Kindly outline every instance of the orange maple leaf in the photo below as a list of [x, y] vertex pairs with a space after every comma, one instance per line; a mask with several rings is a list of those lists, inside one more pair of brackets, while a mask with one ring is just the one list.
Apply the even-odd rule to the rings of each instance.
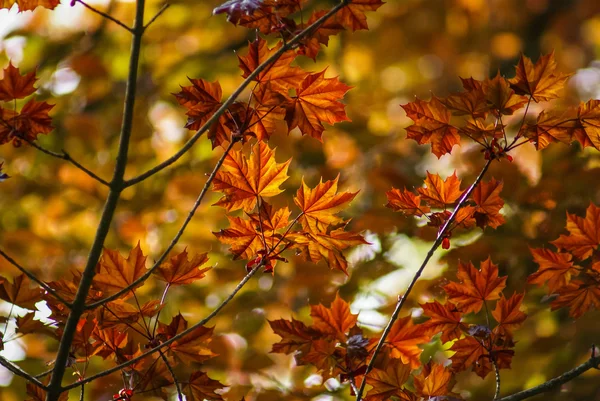
[[417, 191], [421, 194], [423, 201], [427, 202], [431, 207], [444, 208], [449, 205], [453, 205], [462, 194], [463, 193], [460, 189], [461, 180], [457, 177], [455, 172], [444, 180], [443, 181], [439, 175], [427, 172], [427, 177], [425, 181], [426, 188], [417, 188]]
[[201, 266], [208, 261], [207, 253], [197, 254], [189, 261], [187, 250], [184, 249], [183, 251], [176, 255], [171, 256], [168, 260], [164, 262], [158, 267], [154, 273], [157, 277], [159, 279], [166, 282], [170, 285], [178, 285], [189, 284], [204, 277], [206, 272], [212, 268], [210, 267], [200, 269]]
[[330, 124], [345, 121], [350, 121], [345, 112], [345, 105], [339, 101], [351, 87], [339, 81], [337, 77], [331, 78], [324, 78], [326, 70], [320, 72], [307, 75], [296, 88], [296, 96], [292, 97], [287, 107], [286, 120], [288, 124], [288, 132], [298, 127], [303, 135], [309, 135], [321, 141], [323, 130], [324, 132], [323, 122]]
[[423, 368], [419, 375], [414, 375], [414, 384], [417, 394], [421, 395], [424, 399], [428, 399], [432, 397], [443, 396], [447, 395], [451, 390], [454, 384], [453, 381], [453, 375], [451, 371], [442, 365], [430, 362], [422, 366]]
[[472, 337], [468, 336], [455, 342], [450, 349], [451, 351], [455, 351], [455, 354], [450, 358], [452, 362], [451, 369], [455, 372], [459, 372], [465, 370], [474, 365], [474, 370], [480, 377], [484, 378], [492, 369], [492, 365], [489, 359], [489, 354], [481, 342]]
[[429, 206], [421, 204], [421, 196], [416, 195], [412, 192], [405, 189], [402, 191], [393, 187], [392, 190], [386, 192], [388, 202], [385, 206], [395, 211], [399, 211], [407, 215], [414, 215], [419, 217], [430, 211]]
[[441, 341], [445, 343], [461, 337], [462, 331], [465, 327], [461, 320], [462, 314], [458, 311], [454, 305], [450, 303], [442, 304], [437, 301], [420, 305], [425, 315], [430, 317], [430, 319], [423, 323], [417, 326], [421, 328], [426, 335], [433, 335], [442, 332]]
[[419, 144], [431, 143], [432, 149], [432, 153], [439, 158], [443, 155], [451, 152], [453, 146], [460, 143], [460, 137], [456, 128], [450, 124], [451, 113], [437, 97], [433, 96], [430, 102], [417, 99], [415, 101], [401, 106], [405, 111], [410, 119], [415, 123], [407, 128], [407, 138], [416, 140]]
[[591, 203], [587, 208], [585, 219], [574, 214], [567, 213], [567, 220], [566, 229], [569, 231], [570, 235], [562, 235], [556, 240], [550, 242], [560, 250], [565, 250], [573, 254], [577, 259], [582, 260], [586, 259], [591, 256], [593, 251], [597, 249], [600, 244], [600, 208]]
[[499, 70], [495, 78], [485, 80], [482, 85], [482, 89], [491, 108], [495, 110], [497, 114], [512, 115], [517, 110], [523, 107], [527, 103], [528, 99], [523, 96], [517, 95], [513, 89], [511, 89], [508, 80], [501, 76]]
[[234, 259], [244, 259], [248, 260], [255, 256], [264, 246], [263, 240], [260, 232], [256, 230], [256, 224], [250, 221], [237, 217], [227, 216], [230, 227], [213, 233], [221, 242], [231, 245], [229, 251], [234, 255]]
[[463, 92], [453, 94], [440, 100], [454, 115], [458, 116], [469, 115], [476, 119], [479, 117], [485, 117], [489, 110], [489, 106], [482, 89], [482, 82], [472, 78], [466, 79], [461, 78], [465, 91]]
[[592, 99], [585, 103], [582, 102], [577, 110], [578, 119], [577, 122], [577, 128], [574, 132], [575, 139], [581, 143], [582, 147], [593, 147], [598, 150], [600, 150], [600, 100]]
[[524, 127], [524, 136], [528, 138], [535, 145], [537, 150], [545, 149], [551, 143], [559, 141], [566, 144], [570, 143], [577, 128], [577, 117], [571, 108], [566, 111], [557, 112], [550, 110], [551, 111], [544, 110], [538, 115], [536, 124]]
[[520, 311], [521, 306], [524, 294], [515, 293], [514, 295], [507, 299], [502, 295], [500, 299], [496, 304], [496, 308], [492, 311], [492, 315], [498, 324], [493, 331], [495, 334], [511, 338], [513, 334], [513, 331], [520, 327], [526, 318], [526, 314]]
[[366, 16], [363, 12], [368, 11], [375, 11], [384, 4], [381, 0], [353, 0], [337, 13], [337, 20], [345, 27], [353, 30], [351, 31], [362, 30], [367, 30], [368, 26]]
[[[93, 280], [93, 287], [107, 295], [113, 294], [132, 284], [137, 279], [143, 275], [147, 270], [145, 264], [147, 258], [143, 254], [139, 243], [131, 250], [126, 260], [119, 252], [114, 250], [104, 249], [102, 257], [97, 267], [97, 273]], [[122, 298], [131, 296], [131, 291], [121, 295]]]
[[[300, 82], [309, 74], [300, 67], [290, 65], [297, 56], [293, 51], [287, 51], [280, 56], [277, 60], [268, 67], [259, 73], [254, 79], [261, 84], [269, 84], [271, 89], [287, 95], [289, 89], [298, 87]], [[280, 41], [274, 48], [269, 49], [267, 41], [259, 37], [255, 41], [250, 43], [247, 56], [238, 56], [240, 64], [239, 65], [243, 72], [242, 78], [246, 78], [261, 64], [274, 54], [284, 45]]]
[[282, 338], [278, 343], [272, 345], [271, 353], [280, 353], [289, 354], [298, 351], [299, 355], [303, 355], [308, 352], [314, 339], [323, 337], [323, 333], [320, 332], [311, 327], [308, 327], [302, 322], [293, 318], [289, 321], [282, 319], [268, 322], [275, 334], [276, 334]]
[[[3, 77], [0, 81], [0, 101], [11, 101], [15, 99], [19, 99], [24, 98], [32, 94], [36, 91], [34, 84], [37, 79], [35, 70], [24, 75], [21, 75], [18, 68], [15, 67], [10, 63], [3, 71]], [[0, 3], [0, 8], [5, 8], [1, 5]]]
[[200, 371], [196, 371], [192, 373], [187, 382], [185, 382], [182, 391], [186, 395], [186, 400], [193, 401], [202, 401], [207, 400], [216, 401], [223, 400], [222, 396], [214, 392], [225, 387], [217, 380], [210, 379], [206, 373]]
[[391, 358], [397, 358], [401, 359], [403, 363], [408, 364], [414, 369], [418, 368], [420, 364], [419, 358], [423, 350], [417, 345], [427, 343], [432, 337], [424, 333], [420, 327], [413, 324], [411, 316], [407, 316], [396, 320], [393, 325], [386, 340], [385, 347], [389, 350]]
[[299, 220], [305, 230], [314, 233], [324, 232], [329, 225], [341, 223], [343, 220], [334, 214], [343, 209], [348, 202], [352, 201], [358, 192], [350, 193], [352, 192], [337, 193], [339, 174], [335, 179], [324, 182], [321, 180], [317, 186], [313, 189], [309, 188], [302, 179], [302, 186], [298, 190], [294, 199], [295, 204], [301, 209], [302, 215]]
[[287, 172], [291, 159], [283, 163], [276, 163], [273, 150], [266, 144], [260, 141], [252, 147], [251, 155], [247, 158], [241, 150], [235, 150], [229, 153], [225, 159], [222, 167], [218, 172], [213, 182], [213, 189], [225, 194], [215, 205], [223, 206], [229, 211], [243, 209], [248, 212], [255, 207], [258, 197], [271, 197], [284, 192], [279, 187], [288, 177]]
[[26, 309], [35, 310], [35, 304], [43, 299], [42, 297], [44, 292], [39, 286], [31, 287], [31, 281], [24, 273], [13, 278], [12, 284], [5, 278], [0, 276], [0, 299]]
[[[199, 326], [189, 333], [170, 344], [167, 349], [175, 358], [187, 364], [194, 362], [202, 362], [215, 356], [217, 356], [207, 347], [212, 338], [213, 328], [208, 328], [203, 326]], [[187, 329], [188, 323], [180, 313], [174, 317], [169, 325], [160, 327], [158, 331], [160, 336], [169, 339]]]
[[350, 330], [356, 325], [358, 315], [352, 314], [348, 303], [337, 295], [329, 308], [322, 305], [311, 305], [311, 310], [310, 314], [313, 320], [313, 327], [322, 332], [330, 335], [336, 338], [342, 342], [346, 342], [346, 337]]
[[475, 218], [479, 227], [483, 228], [487, 226], [495, 228], [505, 223], [504, 217], [500, 213], [500, 209], [504, 206], [504, 202], [499, 195], [503, 187], [503, 182], [492, 178], [491, 182], [481, 182], [474, 190], [472, 194], [472, 199], [474, 200], [477, 207], [475, 211]]
[[473, 312], [477, 313], [482, 308], [484, 301], [496, 300], [500, 298], [500, 292], [505, 288], [506, 276], [502, 277], [498, 277], [498, 266], [492, 263], [491, 259], [489, 258], [480, 264], [480, 270], [476, 269], [470, 261], [468, 264], [459, 263], [457, 276], [461, 283], [451, 282], [443, 287], [448, 295], [448, 300], [456, 305], [461, 312], [466, 313]]
[[394, 396], [402, 400], [406, 399], [403, 388], [409, 377], [411, 370], [411, 366], [403, 363], [397, 359], [391, 359], [386, 365], [384, 369], [374, 369], [371, 374], [366, 377], [367, 383], [373, 387], [369, 390], [366, 396], [366, 401], [386, 401], [390, 399]]
[[552, 311], [564, 307], [569, 307], [569, 315], [575, 318], [579, 318], [592, 307], [594, 307], [600, 311], [600, 287], [597, 282], [587, 283], [581, 280], [574, 280], [557, 290], [558, 296], [551, 304]]
[[220, 85], [217, 81], [212, 83], [201, 79], [194, 79], [188, 78], [193, 85], [182, 87], [179, 93], [174, 94], [180, 105], [188, 109], [187, 114], [189, 118], [186, 128], [193, 129], [198, 129], [208, 120], [221, 105], [222, 90]]
[[528, 283], [537, 284], [541, 286], [547, 282], [549, 290], [553, 292], [569, 283], [572, 276], [576, 276], [580, 273], [578, 269], [574, 264], [572, 260], [572, 255], [568, 253], [558, 253], [547, 249], [541, 248], [535, 249], [530, 247], [530, 251], [539, 267], [537, 271], [528, 277]]
[[551, 53], [543, 56], [542, 55], [534, 65], [529, 57], [522, 55], [516, 67], [516, 76], [508, 81], [517, 94], [530, 96], [535, 102], [552, 100], [559, 97], [558, 93], [563, 87], [570, 75], [556, 72], [556, 62], [554, 56], [554, 52]]

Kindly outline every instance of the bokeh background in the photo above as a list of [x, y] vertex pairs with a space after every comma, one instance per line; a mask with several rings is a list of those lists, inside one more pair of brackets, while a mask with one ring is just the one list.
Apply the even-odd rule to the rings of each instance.
[[[402, 293], [432, 242], [435, 232], [384, 207], [387, 189], [419, 187], [428, 171], [445, 176], [457, 171], [465, 186], [473, 180], [483, 162], [479, 149], [467, 143], [438, 160], [426, 147], [407, 140], [404, 128], [411, 123], [400, 106], [417, 97], [443, 96], [460, 89], [460, 77], [485, 78], [499, 71], [510, 78], [521, 52], [534, 59], [554, 50], [560, 71], [574, 73], [560, 102], [568, 105], [600, 97], [600, 2], [593, 0], [391, 0], [368, 17], [369, 30], [335, 36], [315, 62], [307, 58], [298, 61], [307, 70], [328, 72], [354, 87], [345, 98], [350, 122], [326, 128], [323, 144], [295, 133], [274, 135], [269, 143], [277, 148], [278, 162], [293, 157], [285, 192], [277, 202], [293, 206], [292, 196], [303, 178], [310, 184], [339, 175], [342, 189], [361, 192], [346, 213], [354, 230], [363, 230], [371, 244], [347, 253], [352, 265], [348, 277], [323, 265], [310, 265], [291, 255], [289, 264], [278, 263], [275, 274], [259, 276], [212, 322], [219, 336], [212, 343], [220, 356], [206, 363], [210, 376], [229, 385], [226, 400], [350, 400], [349, 391], [332, 378], [324, 384], [310, 367], [295, 367], [292, 357], [267, 353], [277, 338], [266, 321], [293, 316], [308, 321], [309, 304], [329, 303], [337, 293], [350, 302], [364, 328], [377, 332], [383, 327], [397, 297]], [[537, 269], [527, 248], [544, 246], [564, 232], [566, 211], [582, 215], [590, 202], [600, 204], [600, 154], [596, 150], [556, 144], [539, 153], [529, 144], [513, 152], [514, 162], [494, 163], [488, 175], [503, 180], [506, 224], [495, 230], [477, 230], [453, 237], [452, 250], [438, 252], [411, 296], [406, 312], [419, 318], [418, 303], [442, 297], [441, 283], [454, 277], [459, 260], [478, 263], [490, 256], [508, 278], [508, 291], [526, 291], [525, 304], [529, 318], [516, 335], [517, 344], [511, 370], [502, 371], [502, 395], [542, 383], [588, 359], [592, 343], [600, 343], [599, 311], [592, 311], [575, 321], [564, 311], [550, 312], [544, 289], [526, 286], [526, 277]], [[0, 10], [0, 66], [10, 61], [23, 71], [38, 70], [39, 97], [53, 103], [54, 131], [39, 141], [47, 149], [65, 150], [103, 177], [110, 178], [114, 166], [131, 38], [123, 29], [83, 8], [65, 1], [53, 11], [38, 9], [32, 12]], [[192, 133], [184, 129], [186, 117], [172, 94], [188, 83], [187, 77], [219, 81], [227, 95], [242, 81], [235, 53], [244, 54], [257, 32], [228, 24], [225, 17], [210, 14], [219, 1], [173, 1], [169, 9], [147, 30], [144, 40], [128, 177], [145, 170], [174, 153]], [[19, 148], [3, 145], [0, 154], [12, 178], [0, 185], [0, 246], [46, 281], [55, 279], [83, 266], [107, 191], [69, 164], [50, 157], [25, 144]], [[151, 261], [161, 253], [184, 220], [221, 151], [212, 151], [209, 141], [203, 137], [178, 164], [124, 192], [106, 246], [126, 252], [139, 241]], [[190, 321], [197, 321], [228, 295], [245, 273], [243, 262], [234, 262], [211, 233], [226, 226], [224, 210], [211, 206], [219, 196], [213, 193], [200, 208], [177, 249], [209, 253], [212, 269], [205, 280], [170, 292], [164, 319], [181, 312]], [[16, 339], [7, 323], [4, 355], [35, 374], [44, 371], [56, 352], [56, 342], [38, 334]], [[600, 400], [597, 371], [591, 371], [540, 400]], [[484, 381], [472, 373], [462, 373], [454, 390], [473, 400], [493, 398], [493, 374]], [[24, 383], [0, 367], [0, 400], [24, 400]], [[88, 3], [128, 23], [133, 20], [133, 1], [92, 1]], [[123, 386], [119, 374], [91, 386], [87, 400], [107, 400]], [[427, 346], [422, 358], [441, 360], [450, 355], [438, 342]], [[151, 281], [138, 291], [142, 298], [151, 299], [163, 290]], [[0, 259], [0, 273], [8, 278], [18, 273], [5, 261]], [[148, 0], [146, 16], [152, 16], [164, 3]], [[508, 120], [509, 129], [517, 125], [523, 115]], [[99, 370], [104, 365], [95, 361], [89, 370]], [[334, 4], [315, 1], [308, 8]], [[38, 316], [42, 319], [46, 310], [42, 303]], [[5, 316], [11, 305], [0, 304]]]

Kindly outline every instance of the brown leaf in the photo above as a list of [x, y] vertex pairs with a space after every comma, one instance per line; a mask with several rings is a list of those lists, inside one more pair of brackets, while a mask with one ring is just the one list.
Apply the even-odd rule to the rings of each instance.
[[573, 254], [577, 259], [582, 260], [587, 259], [598, 246], [600, 243], [600, 208], [591, 203], [587, 209], [585, 219], [574, 214], [567, 213], [567, 221], [566, 228], [570, 234], [568, 235], [562, 235], [556, 240], [550, 242], [560, 250], [565, 250]]
[[[144, 274], [147, 270], [145, 264], [147, 258], [143, 254], [139, 243], [131, 250], [126, 260], [119, 252], [114, 250], [104, 249], [102, 257], [97, 268], [97, 273], [94, 278], [93, 283], [94, 288], [104, 292], [105, 295], [113, 294], [127, 287]], [[123, 294], [120, 298], [125, 298], [131, 296], [131, 291]], [[131, 289], [138, 287], [143, 284], [139, 284]]]
[[207, 253], [197, 254], [190, 260], [188, 258], [188, 254], [185, 248], [181, 253], [171, 256], [168, 261], [162, 263], [155, 272], [157, 278], [168, 283], [170, 285], [178, 285], [189, 284], [204, 277], [206, 272], [212, 268], [210, 267], [200, 269], [200, 267], [208, 261]]
[[[15, 67], [10, 63], [3, 71], [3, 77], [0, 81], [0, 101], [11, 101], [15, 99], [21, 99], [33, 94], [36, 90], [33, 85], [37, 80], [36, 75], [36, 71], [33, 71], [24, 75], [21, 75], [18, 68]], [[25, 11], [26, 9], [21, 8], [22, 4], [20, 1], [19, 6], [20, 11]], [[5, 6], [0, 2], [0, 8], [5, 8]]]
[[26, 309], [35, 310], [35, 304], [43, 299], [42, 296], [44, 292], [41, 288], [36, 285], [36, 287], [31, 287], [31, 282], [29, 278], [23, 274], [14, 277], [13, 282], [9, 282], [6, 278], [0, 276], [0, 299]]
[[556, 62], [554, 58], [554, 52], [551, 53], [543, 56], [542, 55], [534, 65], [529, 57], [522, 55], [516, 67], [516, 74], [515, 78], [509, 80], [511, 86], [517, 94], [530, 96], [535, 102], [546, 101], [560, 97], [558, 92], [562, 90], [565, 83], [570, 75], [556, 72]]
[[313, 319], [313, 327], [318, 330], [324, 333], [329, 334], [343, 342], [346, 342], [346, 337], [350, 330], [356, 325], [358, 315], [353, 314], [351, 313], [349, 304], [339, 297], [339, 294], [335, 294], [337, 295], [329, 308], [322, 305], [311, 305], [311, 312], [310, 314]]

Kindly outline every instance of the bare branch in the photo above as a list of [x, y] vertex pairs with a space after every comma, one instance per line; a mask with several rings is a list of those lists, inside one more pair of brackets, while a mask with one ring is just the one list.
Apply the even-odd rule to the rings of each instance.
[[144, 27], [144, 30], [146, 30], [151, 24], [155, 22], [156, 19], [166, 11], [166, 9], [170, 7], [170, 5], [169, 3], [165, 3], [157, 13]]
[[75, 1], [79, 3], [93, 12], [103, 17], [104, 18], [113, 22], [125, 29], [131, 33], [133, 33], [133, 30], [129, 27], [119, 20], [89, 5], [83, 1], [81, 0], [77, 0]]
[[243, 278], [225, 300], [206, 317], [197, 323], [185, 330], [181, 332], [164, 342], [146, 352], [121, 364], [94, 375], [64, 387], [63, 390], [69, 390], [78, 386], [92, 381], [118, 371], [139, 361], [169, 345], [181, 338], [192, 332], [199, 327], [203, 326], [207, 323], [219, 313], [235, 296], [244, 286], [264, 265], [264, 261], [259, 264]]
[[323, 24], [326, 20], [343, 8], [347, 4], [347, 0], [341, 2], [324, 15], [309, 26], [299, 33], [292, 39], [286, 43], [270, 57], [258, 66], [242, 83], [210, 118], [206, 122], [184, 145], [181, 149], [168, 159], [145, 172], [135, 177], [125, 181], [125, 188], [134, 185], [148, 178], [174, 163], [186, 153], [194, 144], [198, 140], [200, 136], [208, 130], [240, 95], [243, 91], [252, 81], [257, 76], [264, 70], [277, 60], [282, 54], [291, 49], [306, 36]]
[[366, 385], [366, 379], [369, 373], [373, 368], [377, 356], [381, 350], [384, 344], [386, 339], [390, 332], [393, 324], [397, 319], [401, 310], [414, 286], [417, 282], [432, 256], [441, 244], [443, 240], [447, 230], [455, 219], [459, 211], [465, 204], [468, 198], [482, 179], [487, 171], [493, 160], [488, 160], [471, 186], [463, 194], [459, 200], [453, 212], [438, 233], [436, 240], [428, 252], [420, 267], [415, 274], [407, 289], [403, 295], [398, 297], [398, 301], [394, 310], [386, 326], [370, 360], [366, 370], [359, 390], [356, 396], [356, 400], [360, 401]]
[[25, 371], [18, 366], [1, 356], [0, 357], [0, 365], [4, 366], [8, 370], [14, 374], [23, 378], [41, 388], [45, 390], [48, 388], [36, 378]]
[[145, 273], [126, 287], [111, 295], [98, 301], [91, 303], [84, 308], [89, 309], [93, 309], [117, 298], [131, 290], [146, 280], [158, 266], [160, 266], [178, 242], [205, 196], [213, 180], [225, 159], [233, 147], [236, 141], [232, 141], [214, 167], [192, 208], [188, 214], [184, 222], [169, 245], [161, 255], [155, 262], [152, 267], [148, 269]]
[[57, 294], [55, 290], [50, 287], [43, 281], [38, 278], [32, 273], [23, 267], [8, 255], [0, 248], [0, 255], [16, 268], [24, 274], [30, 279], [35, 282], [39, 285], [51, 295], [59, 301], [71, 309], [71, 303], [68, 302], [59, 295]]
[[110, 183], [103, 179], [93, 172], [85, 167], [81, 164], [72, 158], [67, 152], [63, 150], [59, 153], [51, 151], [45, 148], [33, 141], [27, 138], [22, 136], [17, 136], [26, 142], [31, 146], [50, 156], [64, 160], [69, 162], [78, 168], [86, 174], [93, 179], [106, 186], [110, 188]]
[[158, 350], [161, 357], [172, 377], [177, 391], [178, 397], [178, 401], [183, 401], [183, 396], [179, 382], [172, 367], [169, 362], [162, 350]]
[[572, 380], [587, 371], [593, 368], [597, 368], [600, 364], [600, 356], [592, 356], [588, 361], [565, 373], [548, 381], [530, 389], [519, 392], [496, 400], [497, 401], [520, 401], [549, 391]]

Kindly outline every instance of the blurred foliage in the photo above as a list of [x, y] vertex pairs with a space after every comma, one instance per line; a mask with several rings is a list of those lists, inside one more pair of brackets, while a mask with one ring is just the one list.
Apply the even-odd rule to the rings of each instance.
[[[288, 202], [303, 178], [311, 186], [340, 174], [340, 186], [346, 191], [361, 191], [346, 213], [354, 230], [364, 230], [370, 243], [349, 252], [350, 276], [292, 258], [288, 264], [278, 264], [275, 276], [265, 274], [254, 279], [214, 321], [216, 337], [210, 345], [219, 356], [205, 363], [211, 376], [230, 386], [226, 400], [310, 399], [325, 394], [336, 400], [351, 399], [333, 378], [323, 385], [310, 366], [295, 366], [290, 356], [270, 354], [271, 345], [278, 341], [266, 319], [308, 319], [309, 304], [329, 303], [337, 292], [353, 305], [364, 328], [378, 332], [432, 243], [436, 232], [384, 208], [388, 188], [420, 187], [427, 170], [446, 176], [456, 170], [464, 183], [472, 181], [483, 163], [479, 149], [465, 145], [437, 161], [428, 148], [406, 140], [405, 128], [410, 122], [400, 106], [416, 96], [445, 95], [460, 88], [459, 76], [483, 79], [498, 71], [509, 74], [521, 51], [533, 59], [554, 49], [561, 72], [574, 72], [564, 102], [572, 104], [600, 95], [600, 61], [600, 2], [587, 0], [391, 0], [369, 17], [370, 31], [337, 35], [315, 62], [305, 57], [300, 63], [308, 70], [327, 72], [354, 87], [345, 98], [350, 121], [326, 129], [322, 143], [296, 133], [275, 135], [270, 141], [281, 161], [293, 158], [285, 186]], [[529, 316], [519, 334], [511, 370], [502, 371], [502, 394], [534, 386], [583, 362], [592, 343], [600, 341], [596, 310], [575, 321], [563, 310], [551, 313], [543, 289], [526, 285], [526, 277], [537, 269], [527, 247], [541, 247], [563, 233], [566, 210], [582, 216], [590, 202], [600, 203], [600, 157], [597, 151], [556, 144], [539, 153], [530, 144], [517, 149], [513, 163], [494, 163], [488, 175], [504, 181], [505, 226], [453, 239], [453, 248], [429, 266], [408, 303], [417, 314], [418, 303], [442, 297], [441, 284], [457, 272], [458, 260], [479, 262], [491, 255], [503, 275], [508, 275], [507, 292], [528, 290], [524, 302]], [[64, 2], [53, 11], [38, 8], [33, 12], [0, 11], [0, 65], [10, 60], [25, 72], [36, 68], [41, 79], [38, 97], [56, 104], [52, 112], [55, 131], [38, 142], [48, 149], [64, 149], [102, 177], [110, 178], [115, 161], [131, 36], [120, 27], [82, 7]], [[188, 139], [184, 112], [172, 94], [188, 83], [187, 77], [219, 81], [226, 96], [241, 82], [236, 52], [243, 54], [256, 33], [210, 15], [218, 0], [195, 2], [175, 0], [147, 31], [144, 40], [128, 177], [134, 176], [173, 154]], [[70, 165], [24, 145], [20, 148], [0, 147], [0, 159], [11, 178], [0, 185], [0, 246], [44, 280], [55, 280], [85, 262], [107, 190]], [[179, 163], [137, 186], [125, 189], [105, 247], [128, 250], [139, 242], [151, 261], [157, 257], [175, 234], [197, 196], [221, 151], [214, 151], [204, 136]], [[233, 261], [212, 233], [226, 226], [224, 210], [211, 206], [220, 196], [213, 192], [201, 206], [176, 249], [209, 253], [212, 269], [200, 283], [171, 290], [164, 317], [183, 313], [190, 322], [203, 318], [227, 295], [245, 274], [244, 263]], [[2, 354], [32, 373], [42, 372], [55, 353], [46, 337], [34, 335], [8, 342]], [[547, 400], [600, 399], [597, 372], [592, 371], [543, 398]], [[493, 376], [483, 380], [470, 373], [460, 375], [456, 391], [473, 399], [489, 399], [493, 393]], [[0, 369], [0, 398], [6, 401], [23, 400], [25, 385]], [[110, 399], [123, 385], [116, 374], [94, 384], [88, 393], [90, 400]], [[133, 20], [134, 3], [126, 1], [89, 2], [122, 21]], [[422, 356], [442, 360], [451, 353], [433, 343]], [[162, 290], [151, 282], [138, 290], [140, 296], [159, 297]], [[1, 258], [0, 273], [10, 277], [18, 272]], [[146, 14], [152, 16], [164, 3], [149, 0]], [[509, 127], [518, 123], [519, 115], [507, 121]]]

